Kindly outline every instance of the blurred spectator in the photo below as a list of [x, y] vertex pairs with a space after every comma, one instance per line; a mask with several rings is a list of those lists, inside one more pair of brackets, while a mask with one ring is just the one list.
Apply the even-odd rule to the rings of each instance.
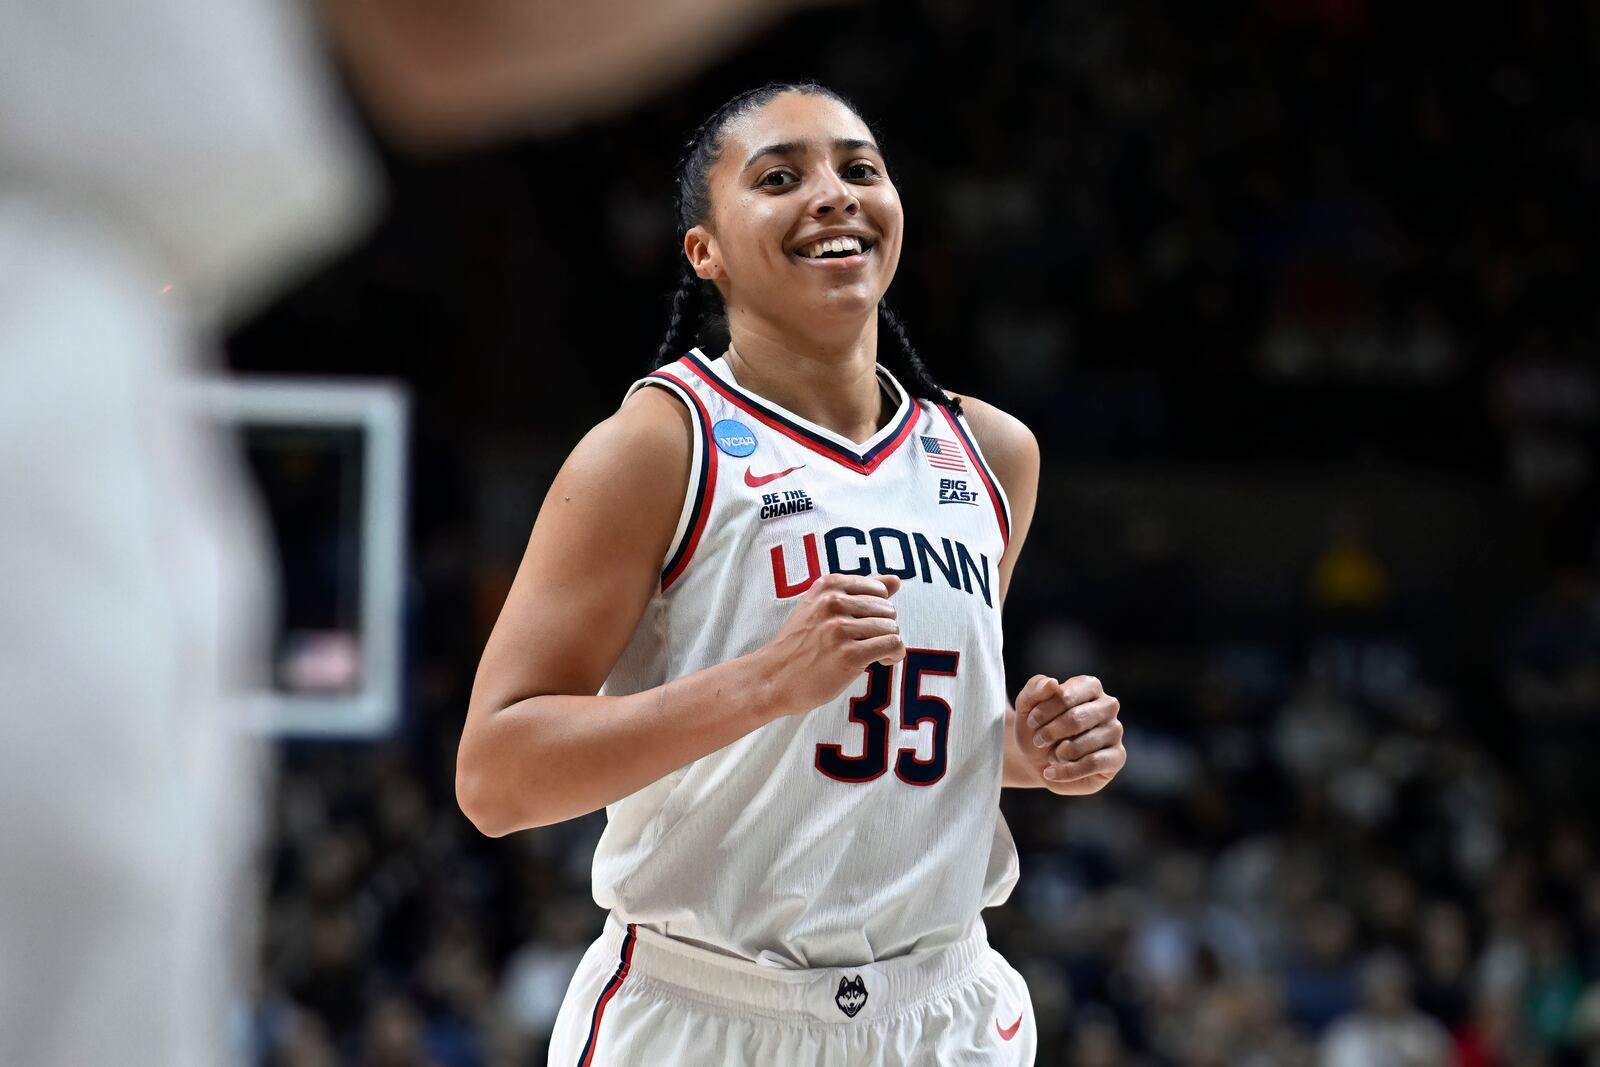
[[1321, 1041], [1320, 1058], [1321, 1067], [1449, 1067], [1450, 1049], [1447, 1033], [1438, 1021], [1417, 1010], [1411, 1002], [1406, 965], [1397, 954], [1386, 952], [1367, 961], [1361, 973], [1362, 1009], [1335, 1022]]
[[503, 991], [504, 1008], [517, 1032], [530, 1045], [547, 1042], [567, 988], [588, 945], [590, 923], [583, 917], [588, 902], [580, 900], [552, 901], [542, 914], [537, 937], [519, 948], [507, 965]]
[[1312, 1033], [1318, 1032], [1349, 1011], [1356, 1002], [1358, 979], [1355, 962], [1355, 923], [1348, 909], [1332, 901], [1323, 901], [1314, 905], [1304, 917], [1299, 944], [1285, 974], [1285, 988], [1291, 1017]]

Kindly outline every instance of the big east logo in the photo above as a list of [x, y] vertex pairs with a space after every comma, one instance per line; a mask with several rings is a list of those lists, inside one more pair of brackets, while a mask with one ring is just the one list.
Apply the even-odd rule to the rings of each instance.
[[940, 478], [939, 497], [939, 504], [961, 504], [976, 505], [979, 495], [977, 491], [969, 490], [967, 481], [963, 479], [945, 478]]

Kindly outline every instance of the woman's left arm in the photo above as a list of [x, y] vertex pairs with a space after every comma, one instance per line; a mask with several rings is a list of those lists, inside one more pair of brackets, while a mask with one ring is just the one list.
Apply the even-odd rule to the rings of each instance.
[[[1085, 795], [1100, 791], [1127, 762], [1117, 699], [1106, 694], [1099, 679], [1080, 675], [1061, 682], [1047, 675], [1034, 675], [1018, 695], [1015, 707], [1006, 710], [1006, 743], [1002, 784], [1007, 787], [1043, 787], [1061, 795]], [[1028, 533], [1036, 505], [1041, 456], [1035, 437], [1023, 423], [992, 405], [963, 396], [963, 412], [1011, 507], [1011, 537], [998, 569], [1002, 605], [1014, 567]]]

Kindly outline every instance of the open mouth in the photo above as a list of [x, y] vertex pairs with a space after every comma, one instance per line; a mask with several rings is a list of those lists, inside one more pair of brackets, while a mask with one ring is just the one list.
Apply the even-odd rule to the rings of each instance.
[[821, 240], [796, 250], [793, 254], [800, 259], [819, 264], [833, 262], [848, 265], [849, 261], [860, 261], [870, 254], [875, 245], [873, 239], [854, 236], [846, 236]]

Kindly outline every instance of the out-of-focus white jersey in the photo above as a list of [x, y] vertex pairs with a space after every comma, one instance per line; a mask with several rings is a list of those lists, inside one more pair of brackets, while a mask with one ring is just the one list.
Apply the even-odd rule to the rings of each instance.
[[0, 5], [0, 1064], [34, 1067], [210, 1067], [247, 1061], [237, 1031], [255, 894], [248, 871], [262, 796], [256, 762], [230, 699], [261, 661], [266, 559], [238, 458], [218, 440], [184, 387], [211, 360], [205, 328], [251, 307], [340, 240], [371, 210], [372, 170], [340, 114], [305, 5], [262, 0], [26, 0]]
[[1009, 507], [964, 421], [941, 406], [914, 399], [880, 366], [883, 387], [899, 406], [887, 425], [860, 445], [741, 389], [724, 359], [709, 360], [697, 350], [635, 384], [666, 387], [688, 406], [695, 425], [693, 463], [684, 506], [660, 585], [603, 691], [634, 693], [748, 653], [772, 639], [799, 596], [823, 573], [896, 574], [904, 582], [895, 599], [907, 656], [893, 668], [874, 665], [840, 697], [805, 714], [783, 717], [612, 805], [592, 868], [595, 899], [627, 922], [744, 958], [788, 969], [860, 964], [954, 943], [970, 931], [982, 908], [1004, 902], [1017, 878], [1016, 850], [999, 809], [1006, 701], [997, 569], [1009, 535]]

